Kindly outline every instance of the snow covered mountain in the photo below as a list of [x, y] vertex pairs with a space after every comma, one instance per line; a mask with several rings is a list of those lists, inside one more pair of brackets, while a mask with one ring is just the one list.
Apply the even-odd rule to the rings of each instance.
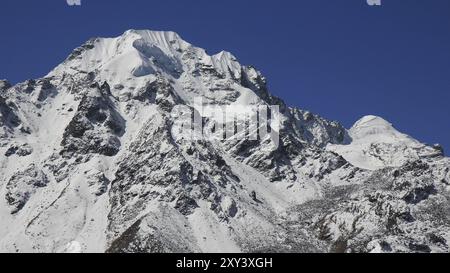
[[421, 143], [407, 135], [400, 133], [389, 123], [380, 117], [372, 116], [366, 116], [359, 120], [354, 125], [348, 132], [352, 142], [348, 145], [337, 145], [329, 144], [328, 149], [338, 153], [355, 166], [366, 169], [374, 170], [389, 166], [394, 167], [399, 167], [411, 160], [418, 160], [422, 158], [433, 158], [443, 156], [443, 149], [438, 145], [431, 147]]
[[[183, 40], [176, 33], [131, 29], [117, 38], [94, 38], [73, 51], [71, 55], [45, 77], [11, 86], [6, 80], [0, 82], [0, 252], [350, 252], [448, 252], [450, 236], [450, 161], [439, 146], [427, 146], [400, 132], [382, 118], [371, 116], [363, 117], [348, 131], [338, 123], [300, 109], [288, 107], [282, 100], [271, 95], [266, 87], [266, 79], [254, 67], [241, 65], [230, 52], [221, 52], [213, 56]], [[202, 113], [194, 101], [200, 97], [207, 106], [231, 107], [237, 112], [241, 107], [279, 105], [280, 113], [270, 118], [279, 122], [279, 144], [270, 138], [231, 137], [223, 139], [189, 139], [174, 126], [181, 117], [172, 114], [174, 108], [183, 104], [194, 117]], [[202, 125], [214, 127], [214, 118], [203, 116]]]

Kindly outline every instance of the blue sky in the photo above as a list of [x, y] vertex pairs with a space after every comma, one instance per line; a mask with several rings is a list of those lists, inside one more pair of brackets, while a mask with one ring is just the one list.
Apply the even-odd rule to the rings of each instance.
[[63, 60], [75, 48], [91, 37], [100, 36], [117, 36], [130, 28], [176, 31], [186, 40], [213, 53], [225, 50], [232, 52], [242, 63], [256, 66], [268, 79], [271, 92], [281, 97], [290, 105], [310, 110], [327, 118], [340, 121], [348, 128], [360, 117], [369, 114], [379, 115], [393, 123], [396, 128], [424, 142], [431, 143], [441, 143], [450, 151], [450, 0], [382, 0], [382, 7], [369, 7], [364, 0], [282, 0], [276, 1], [254, 0], [178, 0], [153, 1], [145, 0], [82, 0], [81, 7], [69, 7], [64, 0], [3, 0], [1, 4], [0, 29], [0, 77], [15, 83], [31, 78], [41, 77]]

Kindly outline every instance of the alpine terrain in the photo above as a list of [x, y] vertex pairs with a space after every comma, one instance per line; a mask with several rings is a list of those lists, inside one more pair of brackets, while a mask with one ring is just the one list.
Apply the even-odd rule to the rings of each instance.
[[[253, 67], [241, 65], [231, 53], [225, 51], [211, 55], [185, 41], [173, 32], [129, 30], [118, 38], [94, 38], [73, 51], [67, 59], [44, 77], [12, 86], [6, 81], [0, 81], [0, 252], [450, 252], [450, 160], [439, 145], [428, 146], [398, 131], [387, 121], [377, 116], [364, 116], [348, 130], [337, 122], [327, 120], [308, 111], [289, 107], [280, 99], [269, 93], [264, 76]], [[269, 118], [279, 123], [279, 128], [267, 128], [279, 134], [279, 144], [273, 138], [247, 137], [257, 128], [248, 126], [248, 135], [223, 138], [189, 138], [175, 125], [180, 118], [173, 109], [182, 105], [192, 116], [200, 115], [204, 126], [214, 131], [218, 127], [215, 118], [204, 116], [194, 101], [200, 97], [204, 105], [222, 107], [278, 106], [280, 111]]]

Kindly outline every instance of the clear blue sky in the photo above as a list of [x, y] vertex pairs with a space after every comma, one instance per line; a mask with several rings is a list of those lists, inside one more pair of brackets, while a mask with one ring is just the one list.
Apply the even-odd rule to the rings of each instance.
[[116, 36], [130, 28], [176, 31], [186, 40], [214, 54], [222, 49], [233, 52], [243, 64], [252, 64], [262, 71], [268, 79], [272, 93], [285, 99], [288, 104], [310, 110], [331, 119], [339, 120], [348, 128], [362, 115], [371, 114], [379, 115], [390, 121], [400, 130], [426, 143], [442, 143], [450, 152], [450, 0], [382, 0], [382, 7], [369, 7], [364, 0], [281, 0], [277, 1], [253, 0], [167, 0], [163, 1], [141, 0], [82, 0], [82, 7], [69, 7], [64, 0], [2, 0], [0, 10], [0, 78], [5, 78], [15, 83], [30, 78], [41, 77], [63, 60], [76, 47], [91, 37], [98, 36]]

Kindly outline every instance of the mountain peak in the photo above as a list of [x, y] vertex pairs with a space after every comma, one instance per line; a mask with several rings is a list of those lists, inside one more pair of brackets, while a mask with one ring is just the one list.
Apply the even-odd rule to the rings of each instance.
[[368, 115], [363, 117], [356, 122], [348, 132], [352, 140], [348, 145], [329, 145], [329, 149], [343, 156], [344, 158], [355, 166], [365, 169], [373, 170], [388, 167], [398, 167], [411, 160], [424, 158], [437, 157], [442, 156], [444, 152], [436, 148], [432, 148], [423, 144], [411, 137], [398, 131], [391, 123], [380, 117], [372, 115]]
[[166, 37], [171, 38], [181, 39], [177, 32], [171, 31], [158, 30], [140, 29], [128, 29], [121, 35], [124, 36], [125, 36], [129, 34], [133, 34], [155, 36], [162, 36]]
[[401, 139], [409, 138], [395, 129], [391, 123], [382, 118], [378, 116], [371, 115], [367, 115], [358, 120], [352, 127], [349, 132], [353, 140], [362, 140], [366, 141], [377, 140], [385, 142], [395, 142]]
[[363, 117], [356, 122], [353, 127], [366, 126], [389, 126], [393, 125], [381, 117], [373, 115], [367, 115]]
[[170, 31], [158, 31], [142, 29], [139, 30], [135, 29], [131, 29], [126, 31], [119, 37], [123, 39], [129, 37], [132, 39], [138, 37], [149, 43], [153, 43], [159, 45], [157, 46], [163, 47], [168, 49], [173, 47], [173, 45], [177, 43], [185, 46], [189, 46], [190, 44], [181, 38], [176, 32]]
[[390, 122], [381, 117], [373, 115], [367, 115], [358, 120], [352, 127], [350, 131], [354, 138], [359, 138], [366, 137], [372, 135], [380, 135], [385, 134], [396, 135], [400, 134], [393, 126]]
[[52, 71], [48, 76], [68, 74], [90, 73], [94, 72], [99, 81], [107, 81], [112, 84], [116, 84], [130, 82], [133, 88], [137, 89], [142, 86], [157, 75], [162, 75], [169, 78], [176, 79], [180, 78], [183, 74], [196, 75], [200, 69], [208, 70], [225, 78], [240, 78], [241, 66], [233, 55], [227, 51], [223, 51], [215, 55], [208, 55], [204, 49], [196, 47], [182, 39], [177, 33], [170, 31], [137, 30], [132, 29], [126, 31], [120, 36], [113, 38], [94, 38], [74, 50], [66, 60]]

